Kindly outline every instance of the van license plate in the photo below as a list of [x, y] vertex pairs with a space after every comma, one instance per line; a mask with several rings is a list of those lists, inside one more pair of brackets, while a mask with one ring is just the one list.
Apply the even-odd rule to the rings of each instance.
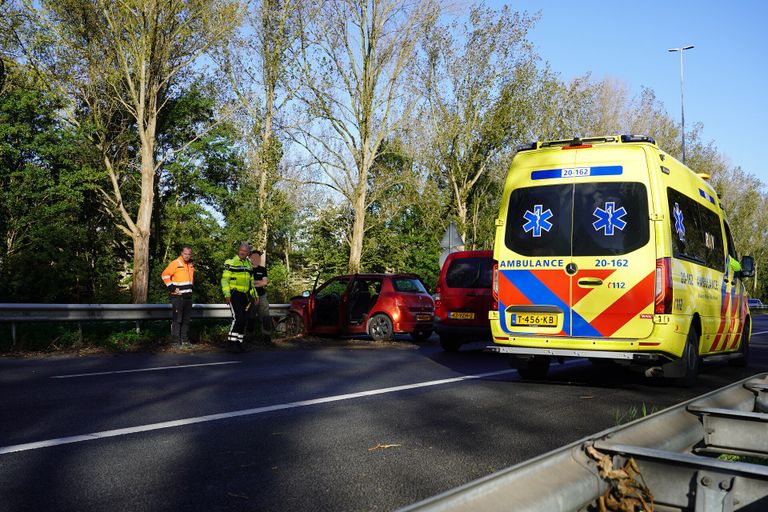
[[511, 324], [517, 326], [536, 326], [555, 327], [557, 324], [557, 314], [511, 314]]
[[419, 321], [431, 321], [432, 319], [432, 315], [426, 314], [417, 314], [416, 316], [416, 320]]
[[458, 319], [467, 320], [474, 319], [475, 317], [475, 313], [473, 312], [450, 312], [449, 314], [449, 318], [452, 319]]

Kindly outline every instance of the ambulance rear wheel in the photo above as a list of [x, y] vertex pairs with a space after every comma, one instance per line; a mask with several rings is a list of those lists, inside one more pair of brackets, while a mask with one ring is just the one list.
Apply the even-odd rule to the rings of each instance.
[[534, 356], [529, 359], [525, 360], [517, 358], [511, 361], [513, 366], [517, 369], [518, 373], [523, 380], [541, 380], [546, 378], [550, 363], [550, 356]]
[[745, 367], [748, 365], [749, 351], [750, 321], [747, 319], [742, 329], [740, 346], [737, 357], [728, 361], [731, 366], [738, 367]]
[[689, 331], [686, 341], [686, 346], [682, 356], [682, 360], [684, 367], [684, 374], [676, 380], [677, 384], [683, 387], [690, 387], [694, 385], [698, 379], [698, 375], [701, 362], [698, 349], [699, 341], [699, 335], [696, 329], [692, 326]]

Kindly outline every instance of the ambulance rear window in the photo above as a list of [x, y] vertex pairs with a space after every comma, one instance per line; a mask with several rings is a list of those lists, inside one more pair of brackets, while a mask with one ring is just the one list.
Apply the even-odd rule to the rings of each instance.
[[564, 184], [515, 189], [510, 196], [506, 225], [505, 242], [508, 248], [521, 255], [538, 257], [565, 256], [570, 254], [571, 216], [573, 197], [573, 184]]
[[649, 211], [646, 188], [643, 184], [634, 182], [622, 183], [589, 183], [575, 185], [574, 201], [573, 256], [594, 256], [627, 254], [646, 245], [649, 240]]
[[646, 245], [649, 240], [649, 227], [648, 202], [646, 188], [642, 183], [626, 182], [588, 183], [542, 186], [517, 189], [511, 193], [506, 224], [505, 243], [509, 249], [524, 256], [539, 257], [562, 256], [593, 256], [626, 254]]

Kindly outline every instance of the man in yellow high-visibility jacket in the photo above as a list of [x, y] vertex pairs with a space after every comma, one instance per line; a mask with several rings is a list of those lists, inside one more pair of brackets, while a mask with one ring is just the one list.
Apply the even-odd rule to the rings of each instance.
[[233, 317], [233, 321], [229, 331], [228, 340], [236, 349], [243, 350], [243, 345], [247, 323], [247, 310], [255, 294], [253, 285], [252, 266], [249, 258], [251, 251], [251, 245], [244, 241], [239, 247], [237, 256], [226, 260], [221, 281], [221, 285], [225, 300], [230, 307]]

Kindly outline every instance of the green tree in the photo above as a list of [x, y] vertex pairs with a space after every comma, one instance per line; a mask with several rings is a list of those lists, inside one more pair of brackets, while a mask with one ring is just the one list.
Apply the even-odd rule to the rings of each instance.
[[0, 255], [0, 300], [15, 302], [77, 302], [104, 299], [121, 301], [118, 291], [119, 268], [109, 254], [118, 249], [113, 243], [115, 232], [110, 221], [97, 212], [94, 189], [99, 174], [94, 170], [95, 155], [89, 152], [84, 136], [61, 121], [58, 114], [63, 105], [62, 100], [34, 79], [28, 68], [10, 62], [8, 77], [0, 95], [0, 234], [4, 243]]
[[[182, 246], [188, 244], [193, 247], [196, 266], [195, 295], [199, 303], [220, 300], [220, 279], [222, 262], [228, 255], [225, 239], [226, 227], [221, 225], [216, 217], [223, 217], [239, 185], [239, 173], [243, 166], [242, 158], [237, 148], [237, 131], [234, 126], [218, 120], [215, 86], [212, 82], [198, 81], [169, 101], [158, 121], [157, 149], [159, 154], [167, 156], [162, 167], [158, 171], [155, 196], [156, 211], [153, 217], [153, 229], [149, 297], [154, 302], [167, 300], [166, 290], [160, 283], [160, 274], [169, 260], [177, 256]], [[173, 153], [173, 149], [186, 142], [192, 141], [183, 153]]]
[[[155, 201], [156, 177], [165, 157], [157, 155], [158, 119], [175, 89], [183, 86], [185, 74], [199, 57], [226, 38], [239, 20], [239, 4], [228, 0], [187, 0], [172, 2], [129, 0], [116, 3], [109, 1], [46, 0], [40, 3], [26, 2], [30, 20], [27, 33], [32, 35], [23, 44], [32, 51], [28, 55], [54, 86], [66, 92], [73, 104], [80, 106], [78, 115], [70, 115], [69, 119], [76, 125], [87, 129], [91, 140], [100, 152], [111, 186], [103, 195], [106, 207], [114, 214], [117, 228], [132, 240], [133, 267], [131, 281], [133, 302], [146, 302], [148, 290], [150, 238]], [[124, 158], [126, 134], [133, 135], [137, 143], [134, 162]]]

